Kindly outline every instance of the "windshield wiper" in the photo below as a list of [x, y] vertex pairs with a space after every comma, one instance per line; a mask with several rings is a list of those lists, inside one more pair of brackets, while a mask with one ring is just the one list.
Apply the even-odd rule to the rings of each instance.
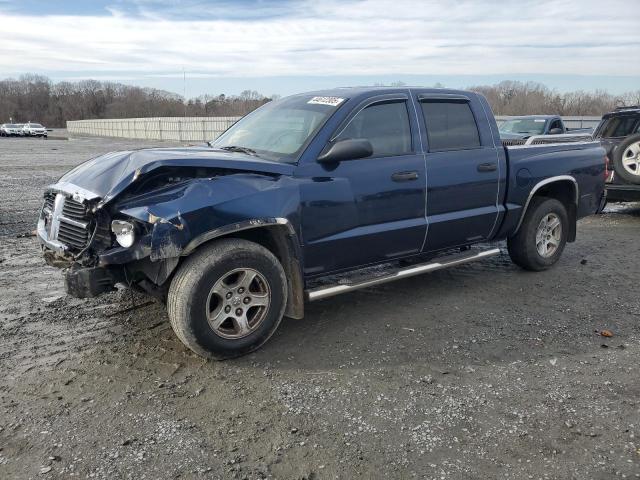
[[233, 152], [237, 152], [244, 153], [254, 156], [258, 156], [257, 152], [254, 150], [250, 148], [241, 146], [237, 146], [231, 145], [233, 146], [228, 146], [222, 147], [219, 149]]

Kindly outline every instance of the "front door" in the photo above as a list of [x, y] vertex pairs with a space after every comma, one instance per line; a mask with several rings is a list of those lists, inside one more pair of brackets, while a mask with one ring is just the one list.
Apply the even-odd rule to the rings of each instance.
[[426, 230], [425, 207], [426, 182], [424, 157], [413, 134], [417, 129], [416, 116], [409, 113], [407, 97], [377, 100], [371, 99], [357, 109], [334, 134], [333, 141], [351, 138], [369, 139], [373, 147], [373, 156], [361, 159], [342, 161], [335, 165], [310, 164], [300, 172], [310, 179], [301, 186], [302, 203], [301, 218], [305, 271], [305, 275], [315, 275], [370, 264], [421, 252]]

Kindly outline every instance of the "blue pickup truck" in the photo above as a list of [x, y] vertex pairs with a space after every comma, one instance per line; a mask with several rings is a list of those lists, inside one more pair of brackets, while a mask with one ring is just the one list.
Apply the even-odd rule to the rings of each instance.
[[284, 316], [303, 318], [305, 301], [311, 301], [500, 254], [500, 249], [488, 243], [506, 239], [511, 260], [527, 270], [542, 271], [557, 262], [567, 242], [575, 240], [577, 219], [596, 212], [603, 195], [606, 164], [603, 147], [593, 142], [503, 148], [495, 120], [484, 96], [464, 91], [416, 88], [346, 88], [296, 95], [268, 103], [240, 120], [214, 141], [200, 146], [118, 152], [100, 156], [76, 167], [47, 189], [37, 227], [46, 262], [63, 269], [67, 292], [78, 297], [93, 297], [123, 284], [166, 300], [169, 318], [178, 337], [197, 354], [220, 360], [245, 354], [266, 343]]
[[[590, 136], [593, 132], [593, 128], [567, 128], [564, 123], [561, 117], [557, 115], [529, 115], [525, 116], [513, 116], [502, 120], [499, 124], [499, 132], [504, 144], [508, 145], [511, 140], [515, 146], [517, 140], [525, 140], [533, 136], [559, 135], [572, 134], [583, 136]], [[564, 141], [567, 141], [565, 137]]]

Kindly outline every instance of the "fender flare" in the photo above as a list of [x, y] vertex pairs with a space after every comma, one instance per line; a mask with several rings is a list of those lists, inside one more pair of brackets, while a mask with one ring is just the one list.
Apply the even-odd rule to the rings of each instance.
[[269, 226], [282, 226], [287, 229], [289, 235], [298, 238], [295, 230], [289, 221], [285, 218], [277, 217], [271, 218], [251, 219], [222, 226], [201, 234], [191, 240], [181, 252], [180, 256], [189, 256], [198, 247], [202, 244], [216, 238], [224, 236], [240, 231]]
[[217, 238], [225, 237], [243, 231], [274, 227], [278, 227], [279, 233], [280, 241], [276, 240], [277, 245], [275, 254], [279, 257], [286, 274], [288, 291], [287, 306], [284, 314], [291, 318], [300, 319], [304, 317], [304, 276], [302, 272], [300, 247], [297, 234], [291, 223], [286, 218], [274, 217], [270, 218], [251, 219], [222, 226], [204, 233], [192, 239], [182, 251], [180, 256], [187, 256], [203, 244]]
[[545, 179], [537, 183], [531, 190], [524, 205], [518, 222], [513, 234], [517, 233], [523, 221], [530, 203], [536, 192], [543, 187], [553, 183], [570, 181], [573, 185], [574, 191], [574, 200], [576, 211], [579, 203], [579, 188], [578, 183], [574, 177], [569, 175], [560, 175]]

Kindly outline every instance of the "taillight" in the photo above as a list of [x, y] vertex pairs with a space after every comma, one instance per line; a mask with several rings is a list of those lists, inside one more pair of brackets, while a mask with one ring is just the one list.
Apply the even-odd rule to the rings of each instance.
[[606, 154], [604, 157], [605, 162], [604, 177], [605, 182], [609, 183], [609, 182], [613, 181], [613, 178], [614, 172], [612, 169], [610, 172], [609, 168], [610, 164], [610, 160], [608, 156]]

